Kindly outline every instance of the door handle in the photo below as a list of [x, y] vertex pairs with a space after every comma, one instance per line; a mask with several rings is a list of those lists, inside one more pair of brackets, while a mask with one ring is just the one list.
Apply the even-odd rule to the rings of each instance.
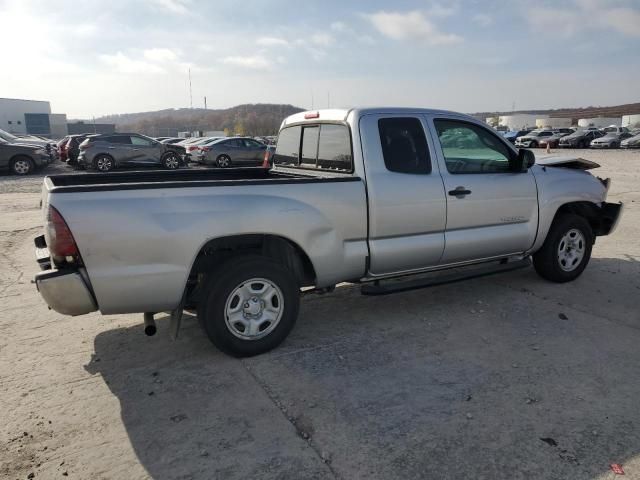
[[456, 196], [457, 198], [461, 198], [472, 193], [471, 191], [462, 186], [459, 186], [454, 189], [455, 190], [451, 190], [447, 193], [452, 196]]

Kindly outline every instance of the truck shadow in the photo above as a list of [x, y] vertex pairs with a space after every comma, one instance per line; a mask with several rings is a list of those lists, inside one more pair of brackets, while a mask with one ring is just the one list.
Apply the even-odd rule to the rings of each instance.
[[594, 258], [582, 278], [572, 284], [554, 285], [543, 282], [530, 270], [451, 285], [381, 297], [362, 297], [356, 288], [339, 289], [334, 296], [313, 296], [303, 299], [300, 321], [289, 339], [278, 349], [258, 357], [238, 361], [213, 349], [193, 316], [185, 316], [180, 338], [174, 343], [167, 338], [168, 318], [159, 319], [157, 337], [144, 338], [141, 325], [104, 332], [95, 338], [95, 353], [86, 370], [102, 377], [120, 403], [122, 421], [139, 460], [153, 479], [199, 478], [332, 478], [324, 459], [341, 478], [592, 478], [607, 472], [611, 463], [625, 463], [640, 454], [637, 368], [640, 363], [640, 317], [638, 313], [640, 286], [640, 262], [630, 257], [626, 260]]

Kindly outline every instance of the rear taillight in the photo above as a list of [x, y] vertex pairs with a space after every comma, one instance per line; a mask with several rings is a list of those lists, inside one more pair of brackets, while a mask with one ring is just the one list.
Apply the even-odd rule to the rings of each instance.
[[271, 167], [269, 160], [270, 154], [268, 150], [266, 151], [265, 152], [263, 158], [262, 168], [267, 168], [267, 169]]
[[70, 229], [61, 215], [55, 208], [49, 205], [47, 213], [47, 222], [46, 229], [47, 245], [52, 256], [59, 262], [65, 260], [70, 263], [76, 262], [80, 256], [77, 246]]
[[211, 150], [211, 148], [209, 147], [200, 147], [200, 150], [204, 152], [207, 152]]

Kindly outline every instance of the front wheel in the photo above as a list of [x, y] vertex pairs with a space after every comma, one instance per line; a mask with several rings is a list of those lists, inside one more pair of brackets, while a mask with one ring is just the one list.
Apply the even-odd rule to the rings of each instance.
[[209, 276], [197, 308], [198, 317], [212, 343], [224, 352], [239, 357], [252, 356], [266, 352], [278, 346], [292, 330], [298, 315], [300, 297], [298, 284], [293, 273], [281, 264], [268, 258], [256, 255], [248, 255], [225, 263]]
[[553, 282], [562, 283], [574, 280], [585, 270], [590, 258], [594, 237], [591, 227], [585, 218], [574, 214], [564, 214], [555, 219], [540, 250], [533, 255], [533, 262], [536, 272], [542, 277]]
[[179, 168], [180, 160], [177, 154], [173, 153], [169, 153], [164, 156], [162, 160], [162, 164], [164, 168], [172, 170], [177, 169]]
[[18, 156], [12, 160], [11, 165], [11, 169], [14, 174], [19, 175], [26, 175], [32, 172], [35, 167], [33, 162], [30, 157], [24, 156]]

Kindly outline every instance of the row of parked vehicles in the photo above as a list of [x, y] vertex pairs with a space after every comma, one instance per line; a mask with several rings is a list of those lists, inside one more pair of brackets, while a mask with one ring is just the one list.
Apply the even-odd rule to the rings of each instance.
[[186, 166], [192, 162], [222, 168], [234, 166], [251, 166], [262, 165], [265, 160], [270, 160], [274, 147], [250, 137], [215, 137], [179, 138], [165, 137], [153, 138], [133, 133], [115, 133], [111, 134], [94, 134], [68, 135], [57, 144], [61, 160], [79, 169], [94, 169], [100, 172], [107, 172], [124, 166], [159, 166], [171, 170]]
[[612, 126], [600, 129], [593, 127], [582, 129], [566, 128], [525, 130], [504, 132], [503, 136], [517, 147], [528, 148], [640, 148], [640, 129], [631, 130], [626, 127]]
[[45, 166], [49, 164], [57, 159], [57, 152], [54, 144], [51, 140], [40, 137], [28, 135], [15, 135], [0, 129], [0, 170], [8, 170], [17, 175], [25, 175]]

